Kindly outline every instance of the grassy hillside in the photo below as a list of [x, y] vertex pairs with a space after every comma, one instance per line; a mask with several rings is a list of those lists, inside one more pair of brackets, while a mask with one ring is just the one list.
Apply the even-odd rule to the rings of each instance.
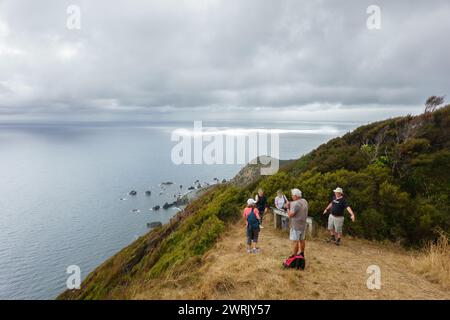
[[[307, 268], [301, 272], [284, 269], [280, 264], [290, 253], [290, 244], [287, 231], [275, 230], [272, 226], [270, 215], [260, 235], [260, 244], [261, 252], [257, 254], [245, 254], [245, 229], [242, 222], [230, 225], [213, 247], [202, 257], [201, 262], [197, 268], [184, 271], [161, 280], [135, 285], [135, 299], [274, 299], [288, 300], [325, 299], [450, 299], [450, 259], [447, 248], [443, 245], [435, 246], [423, 255], [414, 251], [409, 252], [392, 243], [381, 243], [347, 237], [339, 248], [322, 240], [326, 237], [324, 232], [316, 238], [308, 238], [306, 252]], [[380, 267], [382, 275], [382, 290], [368, 290], [366, 283], [368, 277], [366, 270], [369, 265], [376, 265]], [[441, 238], [448, 244], [448, 240]], [[442, 254], [447, 250], [447, 255]]]
[[[310, 205], [310, 215], [324, 223], [322, 213], [331, 195], [330, 191], [338, 185], [344, 188], [347, 197], [357, 216], [356, 224], [347, 223], [345, 233], [369, 239], [398, 241], [407, 246], [419, 246], [427, 241], [437, 239], [437, 229], [450, 232], [450, 182], [448, 176], [450, 169], [450, 105], [434, 112], [415, 117], [410, 116], [386, 120], [361, 127], [343, 137], [334, 139], [301, 158], [286, 165], [276, 175], [250, 180], [248, 185], [237, 179], [240, 183], [217, 186], [190, 204], [185, 211], [174, 217], [170, 223], [143, 236], [111, 258], [89, 275], [82, 284], [82, 290], [65, 291], [59, 298], [64, 299], [91, 299], [136, 298], [144, 288], [160, 283], [169, 283], [190, 270], [196, 270], [204, 264], [204, 257], [217, 242], [225, 230], [239, 218], [239, 212], [247, 198], [255, 194], [258, 187], [264, 188], [271, 202], [277, 189], [283, 189], [287, 193], [293, 187], [301, 188]], [[190, 272], [185, 280], [189, 283], [196, 280], [198, 273]]]
[[94, 271], [83, 281], [81, 290], [66, 291], [57, 298], [62, 299], [105, 299], [132, 298], [133, 292], [129, 287], [134, 283], [145, 283], [154, 279], [163, 278], [169, 273], [175, 273], [180, 270], [193, 268], [199, 263], [199, 259], [208, 249], [212, 247], [226, 224], [236, 219], [236, 213], [239, 209], [238, 205], [244, 201], [242, 195], [236, 188], [223, 185], [213, 188], [196, 200], [189, 204], [185, 210], [177, 214], [169, 223], [146, 234], [105, 262]]

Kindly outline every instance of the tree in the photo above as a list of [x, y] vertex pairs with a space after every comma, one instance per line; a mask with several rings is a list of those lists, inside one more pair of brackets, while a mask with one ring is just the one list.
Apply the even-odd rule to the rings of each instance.
[[430, 113], [435, 111], [438, 107], [444, 103], [444, 96], [431, 96], [426, 100], [425, 105], [425, 113]]

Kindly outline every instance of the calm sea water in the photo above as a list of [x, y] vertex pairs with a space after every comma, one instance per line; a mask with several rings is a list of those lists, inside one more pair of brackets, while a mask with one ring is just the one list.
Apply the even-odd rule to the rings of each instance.
[[[183, 192], [197, 179], [203, 182], [212, 182], [214, 178], [231, 179], [243, 165], [176, 165], [172, 163], [170, 155], [175, 142], [170, 141], [171, 132], [176, 128], [192, 129], [192, 123], [136, 124], [111, 124], [66, 124], [0, 125], [0, 299], [52, 299], [65, 289], [67, 275], [66, 270], [69, 265], [79, 265], [83, 278], [97, 266], [148, 230], [146, 224], [153, 221], [167, 222], [176, 211], [175, 209], [151, 211], [152, 207], [174, 199], [174, 195], [180, 192], [179, 184], [183, 185]], [[282, 159], [296, 158], [330, 139], [354, 128], [358, 124], [290, 123], [261, 123], [249, 126], [255, 128], [276, 128], [280, 134], [280, 155]], [[229, 134], [240, 134], [242, 129], [248, 130], [249, 124], [235, 122], [231, 123], [204, 123], [204, 126], [218, 127]], [[159, 185], [163, 181], [172, 181], [177, 183], [163, 191]], [[134, 197], [126, 195], [132, 189], [138, 190], [138, 195]], [[153, 194], [149, 198], [143, 194], [145, 190], [151, 190]], [[133, 213], [132, 209], [139, 209], [139, 213]]]

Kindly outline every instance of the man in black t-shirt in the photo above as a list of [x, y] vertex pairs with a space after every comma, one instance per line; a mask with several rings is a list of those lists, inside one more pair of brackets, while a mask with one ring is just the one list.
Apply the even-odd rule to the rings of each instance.
[[341, 241], [343, 222], [344, 224], [344, 216], [345, 208], [350, 213], [352, 222], [356, 221], [355, 220], [355, 215], [353, 211], [343, 196], [343, 192], [342, 188], [337, 187], [334, 191], [334, 195], [332, 200], [322, 214], [326, 214], [331, 208], [331, 211], [328, 221], [328, 229], [330, 233], [330, 238], [327, 242], [333, 242], [337, 245], [340, 245]]

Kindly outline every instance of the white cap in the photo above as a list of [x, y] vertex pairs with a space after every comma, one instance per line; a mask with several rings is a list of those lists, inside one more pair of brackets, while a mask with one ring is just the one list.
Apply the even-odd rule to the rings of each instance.
[[299, 189], [295, 188], [291, 190], [291, 194], [294, 196], [296, 196], [301, 197], [302, 195], [302, 193]]
[[251, 198], [247, 200], [247, 205], [250, 205], [248, 206], [256, 204], [256, 201], [253, 199]]
[[334, 190], [332, 191], [338, 193], [339, 193], [343, 194], [343, 189], [339, 187], [338, 187]]

